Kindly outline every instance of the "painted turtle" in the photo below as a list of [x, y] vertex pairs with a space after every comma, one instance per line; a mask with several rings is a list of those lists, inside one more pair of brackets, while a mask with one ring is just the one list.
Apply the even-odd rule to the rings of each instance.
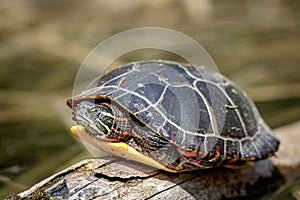
[[140, 61], [127, 64], [98, 77], [81, 93], [68, 100], [67, 105], [73, 108], [73, 119], [76, 125], [71, 128], [71, 132], [78, 136], [109, 153], [169, 171], [176, 172], [209, 168], [227, 165], [238, 161], [259, 160], [272, 156], [278, 150], [279, 142], [259, 114], [253, 102], [231, 81], [216, 72], [202, 67], [168, 61], [156, 60], [154, 61]]

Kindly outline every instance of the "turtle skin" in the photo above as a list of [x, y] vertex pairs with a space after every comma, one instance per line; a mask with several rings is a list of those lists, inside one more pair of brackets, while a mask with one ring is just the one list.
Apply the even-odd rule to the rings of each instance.
[[184, 171], [216, 167], [240, 161], [265, 159], [273, 155], [278, 149], [280, 143], [260, 115], [251, 99], [230, 80], [216, 72], [203, 67], [162, 60], [154, 60], [150, 61], [139, 61], [126, 64], [96, 78], [83, 92], [69, 100], [68, 104], [74, 108], [83, 101], [91, 101], [96, 104], [103, 102], [110, 104], [117, 108], [119, 117], [130, 116], [130, 125], [128, 130], [123, 126], [126, 131], [131, 136], [123, 139], [119, 135], [117, 140], [110, 140], [114, 142], [125, 142], [142, 154], [148, 157], [172, 170], [179, 171]]

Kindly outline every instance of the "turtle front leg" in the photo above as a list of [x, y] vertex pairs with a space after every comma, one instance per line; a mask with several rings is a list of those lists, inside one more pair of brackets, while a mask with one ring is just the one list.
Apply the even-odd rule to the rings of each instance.
[[132, 131], [132, 135], [135, 142], [140, 146], [142, 150], [147, 151], [155, 151], [167, 145], [169, 142], [168, 140], [161, 136], [157, 133], [154, 132], [149, 128], [140, 122], [136, 120], [131, 121], [133, 122], [132, 127], [133, 125]]

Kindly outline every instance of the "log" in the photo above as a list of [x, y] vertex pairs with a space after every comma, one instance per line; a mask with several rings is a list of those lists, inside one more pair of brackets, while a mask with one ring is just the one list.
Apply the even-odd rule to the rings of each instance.
[[[180, 173], [172, 173], [152, 168], [142, 164], [116, 157], [106, 157], [95, 159], [84, 160], [38, 183], [31, 188], [16, 195], [11, 195], [9, 199], [84, 199], [242, 199], [248, 199], [267, 198], [290, 180], [300, 162], [294, 156], [300, 154], [298, 132], [300, 125], [300, 121], [294, 124], [277, 130], [276, 134], [282, 139], [281, 146], [278, 153], [278, 158], [268, 159], [255, 162], [253, 167], [238, 169], [232, 169], [222, 168]], [[291, 159], [293, 162], [286, 161]]]
[[271, 183], [282, 181], [282, 178], [270, 160], [266, 160], [255, 163], [255, 167], [241, 170], [218, 169], [176, 174], [162, 171], [114, 157], [107, 157], [99, 159], [93, 159], [85, 160], [70, 167], [41, 182], [30, 189], [17, 195], [18, 198], [31, 198], [35, 199], [48, 198], [71, 199], [92, 199], [96, 198], [103, 199], [178, 199], [179, 197], [183, 199], [210, 199], [235, 198], [244, 196], [256, 198], [263, 195], [267, 191], [276, 189], [276, 185]]

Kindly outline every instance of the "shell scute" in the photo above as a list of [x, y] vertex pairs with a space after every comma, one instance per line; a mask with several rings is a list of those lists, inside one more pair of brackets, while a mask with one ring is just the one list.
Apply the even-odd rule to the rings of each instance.
[[241, 159], [241, 152], [240, 143], [239, 141], [231, 140], [226, 140], [226, 157], [228, 157], [230, 159]]
[[261, 157], [260, 153], [258, 152], [257, 148], [254, 144], [252, 139], [245, 139], [241, 141], [242, 157], [246, 158], [247, 159], [254, 160]]
[[153, 104], [155, 104], [162, 96], [165, 86], [164, 86], [160, 84], [154, 83], [150, 83], [144, 84], [146, 83], [140, 83], [135, 91], [137, 93], [141, 95], [146, 97], [148, 101], [149, 101]]
[[[239, 139], [246, 137], [246, 135], [244, 131], [244, 127], [243, 127], [237, 114], [235, 109], [226, 109], [225, 121], [224, 119], [223, 124], [223, 125], [221, 133], [221, 136], [225, 137], [229, 137]], [[223, 107], [225, 107], [224, 105]]]
[[165, 121], [162, 115], [155, 109], [153, 107], [149, 107], [149, 108], [141, 112], [135, 114], [138, 118], [142, 120], [145, 124], [151, 127], [155, 132], [160, 133], [159, 130], [164, 121]]
[[216, 137], [217, 136], [207, 136], [206, 139], [206, 150], [208, 153], [208, 159], [215, 158], [219, 158], [224, 156], [224, 139]]
[[196, 158], [197, 154], [202, 156], [200, 157], [204, 157], [204, 154], [205, 156], [207, 152], [205, 152], [205, 137], [203, 136], [187, 134], [188, 133], [184, 133], [184, 139], [182, 140], [180, 145], [182, 150], [190, 152], [192, 152], [195, 154], [191, 156]]
[[169, 140], [173, 140], [176, 135], [178, 131], [178, 128], [177, 128], [169, 122], [168, 121], [164, 121], [163, 125], [162, 126], [159, 130], [160, 133]]
[[257, 148], [260, 153], [262, 158], [266, 158], [271, 154], [275, 153], [278, 150], [279, 142], [274, 136], [268, 133], [264, 132], [259, 132], [261, 133], [257, 133], [253, 138], [253, 142]]
[[177, 94], [176, 93], [173, 89], [167, 88], [165, 92], [162, 100], [160, 104], [157, 105], [157, 108], [165, 115], [168, 120], [178, 125], [179, 124], [180, 124], [181, 119], [182, 109], [180, 101]]
[[164, 79], [171, 85], [176, 85], [181, 84], [192, 85], [195, 80], [195, 78], [191, 77], [183, 67], [178, 64], [168, 64], [167, 67], [161, 69], [159, 73], [164, 75]]
[[257, 132], [257, 122], [256, 120], [257, 118], [254, 113], [253, 108], [252, 102], [248, 102], [252, 100], [248, 100], [250, 99], [246, 97], [244, 93], [237, 89], [236, 88], [234, 85], [228, 85], [224, 87], [228, 95], [232, 100], [232, 102], [236, 105], [238, 105], [237, 110], [239, 113], [241, 117], [241, 120], [244, 122], [246, 131], [247, 131], [247, 135], [252, 136]]
[[[212, 109], [214, 114], [213, 115], [215, 119], [216, 123], [216, 127], [221, 136], [225, 136], [224, 137], [228, 136], [232, 138], [242, 138], [246, 136], [244, 128], [237, 109], [231, 109], [231, 107], [237, 106], [231, 100], [224, 90], [223, 86], [215, 85], [217, 84], [207, 83], [207, 86], [209, 90], [209, 94], [207, 95], [209, 99], [210, 105]], [[236, 127], [234, 131], [233, 132], [232, 127]]]

